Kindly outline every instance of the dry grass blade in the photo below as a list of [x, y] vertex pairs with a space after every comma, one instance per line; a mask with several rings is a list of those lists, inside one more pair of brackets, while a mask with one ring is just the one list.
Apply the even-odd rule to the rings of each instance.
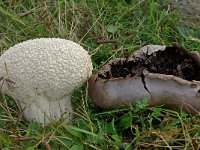
[[[28, 1], [24, 0], [0, 0], [0, 49], [1, 53], [10, 47], [20, 42], [30, 39], [42, 37], [55, 37], [69, 39], [82, 45], [89, 53], [93, 61], [94, 72], [103, 65], [113, 58], [126, 57], [131, 53], [145, 45], [150, 44], [154, 44], [171, 45], [172, 41], [180, 42], [185, 47], [192, 50], [200, 50], [200, 40], [196, 37], [196, 33], [199, 34], [198, 23], [194, 30], [195, 36], [184, 37], [177, 31], [176, 24], [182, 24], [180, 17], [177, 12], [170, 9], [171, 5], [167, 1], [157, 0], [130, 0], [116, 1], [80, 0], [55, 0], [51, 1], [31, 0]], [[76, 91], [72, 98], [75, 112], [75, 117], [72, 125], [66, 125], [64, 121], [58, 121], [44, 127], [35, 122], [28, 122], [22, 117], [24, 109], [19, 113], [15, 101], [11, 98], [4, 95], [0, 95], [0, 149], [70, 149], [75, 148], [80, 150], [85, 149], [152, 149], [193, 150], [200, 149], [200, 117], [165, 109], [160, 107], [148, 109], [143, 105], [133, 106], [107, 111], [99, 109], [92, 103], [87, 91], [87, 84]], [[4, 85], [10, 89], [15, 85], [15, 81], [10, 80], [9, 75], [9, 66], [5, 63], [5, 77], [0, 73], [0, 91]], [[125, 130], [121, 130], [126, 123], [131, 125]], [[127, 118], [126, 114], [131, 114], [132, 122]], [[187, 11], [191, 7], [187, 4]], [[184, 105], [190, 107], [189, 103]], [[159, 134], [152, 134], [152, 131]], [[51, 90], [53, 95], [55, 91]], [[112, 27], [110, 32], [109, 27]]]

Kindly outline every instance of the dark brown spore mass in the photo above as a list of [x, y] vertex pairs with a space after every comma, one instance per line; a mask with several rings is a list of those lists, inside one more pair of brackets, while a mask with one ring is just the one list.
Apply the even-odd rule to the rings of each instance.
[[137, 58], [133, 56], [133, 59], [129, 60], [122, 60], [114, 64], [113, 62], [111, 65], [111, 70], [103, 73], [99, 73], [99, 77], [106, 79], [124, 77], [124, 78], [129, 77], [131, 77], [137, 75], [141, 76], [144, 69], [145, 69], [152, 73], [159, 73], [163, 74], [172, 75], [191, 81], [191, 80], [195, 80], [200, 81], [200, 70], [199, 68], [200, 64], [197, 64], [192, 57], [183, 51], [175, 47], [165, 47], [167, 48], [163, 51], [159, 51], [155, 52], [150, 55], [148, 55], [144, 53], [144, 58]]

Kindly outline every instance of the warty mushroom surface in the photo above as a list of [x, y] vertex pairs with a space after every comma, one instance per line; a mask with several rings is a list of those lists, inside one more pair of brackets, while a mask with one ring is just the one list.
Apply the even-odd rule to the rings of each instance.
[[80, 45], [68, 40], [56, 38], [42, 38], [38, 39], [35, 39], [22, 42], [11, 47], [1, 55], [0, 60], [0, 77], [3, 78], [0, 83], [2, 86], [2, 92], [12, 97], [16, 100], [18, 105], [23, 112], [25, 118], [29, 121], [35, 120], [41, 123], [46, 124], [53, 120], [57, 120], [62, 117], [66, 117], [66, 122], [68, 122], [72, 119], [73, 111], [71, 104], [71, 96], [74, 90], [80, 87], [85, 82], [86, 82], [92, 73], [92, 64], [91, 59], [87, 51], [83, 49]]

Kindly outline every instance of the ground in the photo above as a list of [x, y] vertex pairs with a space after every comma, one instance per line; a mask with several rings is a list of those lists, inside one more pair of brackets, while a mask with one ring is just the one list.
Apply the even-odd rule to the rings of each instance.
[[[118, 57], [127, 57], [134, 51], [145, 45], [150, 44], [170, 45], [174, 42], [178, 43], [190, 50], [200, 51], [200, 31], [198, 25], [198, 20], [190, 21], [192, 15], [188, 18], [181, 15], [178, 7], [182, 9], [184, 13], [188, 14], [185, 9], [197, 12], [196, 5], [192, 4], [191, 10], [189, 5], [178, 5], [173, 5], [169, 2], [160, 0], [113, 0], [109, 1], [85, 0], [60, 0], [44, 1], [34, 0], [26, 1], [20, 0], [14, 1], [0, 1], [0, 48], [1, 52], [22, 41], [34, 38], [43, 37], [56, 37], [69, 39], [81, 44], [90, 53], [93, 63], [94, 73], [103, 65], [111, 59]], [[25, 149], [29, 150], [38, 149], [70, 149], [74, 150], [79, 149], [127, 149], [200, 149], [200, 116], [188, 114], [182, 111], [178, 112], [163, 108], [161, 106], [150, 108], [146, 99], [141, 101], [135, 106], [129, 106], [112, 110], [101, 110], [95, 106], [93, 104], [88, 96], [87, 87], [87, 83], [84, 86], [76, 91], [72, 97], [75, 114], [74, 124], [69, 125], [65, 124], [63, 120], [56, 122], [44, 127], [34, 121], [30, 123], [25, 120], [16, 105], [13, 99], [5, 95], [1, 95], [0, 104], [0, 149]]]
[[199, 0], [175, 0], [171, 1], [171, 4], [172, 8], [177, 10], [180, 11], [183, 23], [188, 25], [192, 25], [198, 27], [198, 26], [200, 19], [200, 8], [199, 10], [200, 5]]

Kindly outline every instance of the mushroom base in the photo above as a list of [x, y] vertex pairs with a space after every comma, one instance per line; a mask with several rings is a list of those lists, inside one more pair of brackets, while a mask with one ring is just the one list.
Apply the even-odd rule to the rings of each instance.
[[25, 119], [29, 121], [36, 121], [45, 125], [54, 120], [58, 120], [61, 118], [65, 119], [66, 123], [70, 123], [72, 120], [73, 114], [73, 110], [71, 104], [70, 96], [65, 96], [58, 100], [53, 100], [55, 101], [49, 100], [45, 95], [41, 95], [36, 98], [37, 99], [31, 100], [32, 99], [27, 100], [27, 99], [20, 101], [21, 102], [20, 105], [21, 109], [23, 112]]

